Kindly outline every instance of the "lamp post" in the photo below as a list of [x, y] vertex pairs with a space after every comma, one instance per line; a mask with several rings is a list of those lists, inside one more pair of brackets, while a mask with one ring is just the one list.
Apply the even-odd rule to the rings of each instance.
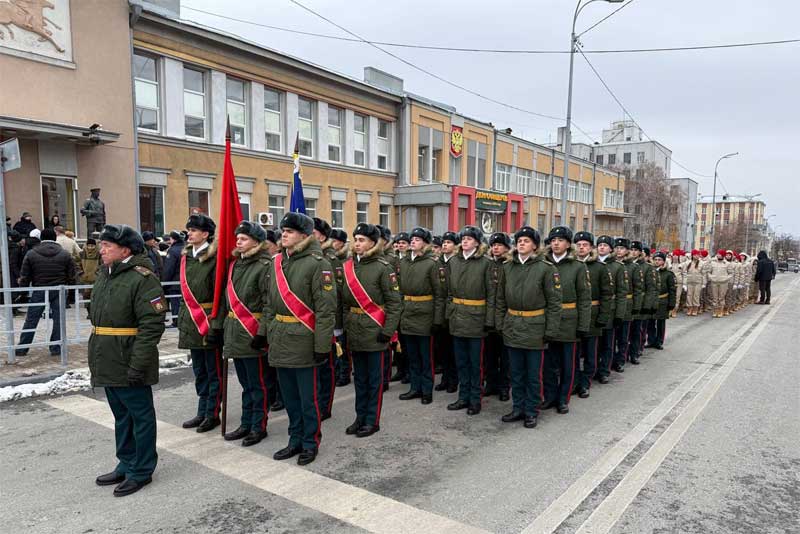
[[738, 155], [740, 153], [736, 152], [727, 154], [719, 158], [715, 165], [712, 200], [712, 214], [711, 231], [709, 249], [707, 250], [714, 251], [715, 224], [716, 216], [715, 210], [716, 204], [716, 188], [718, 172], [718, 167], [721, 161], [728, 158]]
[[[596, 2], [601, 0], [590, 0], [584, 3], [584, 0], [578, 0], [573, 18], [571, 37], [570, 42], [570, 58], [566, 126], [564, 134], [564, 176], [562, 179], [561, 196], [562, 194], [561, 217], [562, 225], [566, 225], [567, 217], [567, 204], [569, 173], [569, 168], [571, 152], [571, 123], [573, 82], [574, 64], [574, 56], [578, 42], [578, 37], [575, 30], [576, 23], [578, 16], [582, 9], [591, 3]], [[602, 0], [609, 3], [620, 3], [626, 0]], [[580, 179], [580, 170], [579, 172], [579, 181]]]

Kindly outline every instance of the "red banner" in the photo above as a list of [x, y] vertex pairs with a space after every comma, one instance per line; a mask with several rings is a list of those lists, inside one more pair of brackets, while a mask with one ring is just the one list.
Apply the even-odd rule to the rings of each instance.
[[204, 310], [193, 294], [186, 279], [186, 266], [187, 260], [186, 255], [181, 256], [180, 273], [180, 287], [182, 296], [192, 319], [198, 331], [201, 336], [206, 336], [210, 329], [208, 318]]
[[385, 313], [369, 296], [356, 276], [354, 266], [354, 261], [352, 258], [344, 263], [345, 280], [351, 292], [361, 309], [377, 324], [383, 329], [386, 319]]
[[274, 263], [277, 286], [282, 300], [291, 313], [307, 328], [313, 333], [315, 330], [315, 314], [291, 289], [282, 268], [283, 253], [281, 253], [274, 258]]
[[230, 265], [226, 290], [230, 307], [236, 318], [249, 334], [252, 338], [257, 335], [259, 326], [258, 321], [253, 314], [241, 301], [235, 291], [232, 276], [233, 270], [236, 262], [234, 260]]
[[463, 153], [463, 146], [464, 142], [463, 133], [463, 128], [458, 126], [451, 126], [450, 141], [450, 152], [452, 156], [456, 158], [460, 157]]

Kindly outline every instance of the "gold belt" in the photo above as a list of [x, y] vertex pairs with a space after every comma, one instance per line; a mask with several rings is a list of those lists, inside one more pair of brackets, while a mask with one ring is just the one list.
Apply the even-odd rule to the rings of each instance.
[[[252, 313], [252, 316], [257, 319], [259, 319], [262, 317], [262, 313]], [[228, 317], [231, 318], [236, 318], [236, 316], [234, 312], [233, 311], [229, 311], [228, 313]]]
[[662, 299], [664, 298], [668, 298], [669, 294], [667, 293], [663, 294], [660, 294], [658, 298]]
[[418, 302], [425, 302], [432, 301], [433, 299], [433, 295], [427, 295], [415, 296], [407, 295], [403, 297], [405, 301]]
[[510, 315], [520, 317], [534, 317], [544, 315], [545, 311], [544, 309], [530, 310], [524, 310], [526, 311], [509, 309], [507, 310]]
[[598, 306], [600, 305], [600, 301], [598, 300], [594, 300], [592, 301], [591, 302], [592, 306]]
[[453, 298], [452, 301], [454, 304], [458, 304], [468, 306], [482, 306], [486, 305], [486, 300], [484, 299], [472, 300], [474, 299], [469, 299]]
[[[350, 313], [359, 314], [366, 314], [367, 312], [362, 309], [363, 308], [357, 307], [350, 307]], [[382, 306], [378, 306], [382, 309], [384, 308]]]
[[207, 310], [211, 310], [213, 307], [213, 303], [209, 302], [210, 303], [201, 303], [199, 304], [202, 309]]
[[563, 303], [562, 305], [562, 309], [576, 309], [576, 303]]
[[631, 294], [627, 294], [626, 297], [626, 299], [633, 299], [633, 295]]
[[295, 316], [291, 315], [286, 315], [276, 314], [275, 317], [276, 320], [283, 323], [299, 323], [300, 321]]
[[136, 328], [99, 327], [92, 327], [92, 333], [96, 335], [105, 336], [136, 336], [138, 333], [138, 329]]

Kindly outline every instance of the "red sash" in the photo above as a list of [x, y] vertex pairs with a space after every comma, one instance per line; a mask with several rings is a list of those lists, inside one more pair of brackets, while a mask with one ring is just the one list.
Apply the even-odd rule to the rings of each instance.
[[191, 317], [198, 331], [201, 336], [206, 336], [210, 329], [208, 318], [204, 310], [193, 294], [186, 279], [186, 264], [187, 260], [186, 255], [181, 256], [180, 273], [180, 285], [181, 293]]
[[245, 329], [252, 338], [257, 335], [259, 327], [258, 321], [251, 311], [242, 303], [235, 291], [232, 279], [232, 274], [236, 261], [232, 261], [230, 265], [228, 276], [228, 281], [226, 291], [229, 303], [232, 311], [236, 318]]
[[275, 272], [277, 285], [281, 299], [290, 312], [295, 317], [307, 328], [313, 333], [315, 330], [315, 314], [291, 289], [282, 268], [282, 264], [283, 254], [278, 254], [274, 259]]
[[345, 280], [350, 291], [361, 309], [377, 324], [383, 329], [386, 319], [386, 314], [370, 297], [356, 276], [354, 266], [354, 261], [352, 258], [344, 263]]

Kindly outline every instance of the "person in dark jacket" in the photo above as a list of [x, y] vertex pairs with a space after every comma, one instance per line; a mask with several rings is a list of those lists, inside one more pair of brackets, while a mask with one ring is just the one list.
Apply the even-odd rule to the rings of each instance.
[[[8, 249], [9, 265], [10, 283], [11, 287], [18, 287], [18, 280], [20, 276], [20, 272], [23, 258], [23, 250], [20, 243], [21, 237], [19, 233], [13, 230], [8, 230]], [[9, 300], [16, 301], [18, 296], [23, 293], [14, 293]], [[19, 312], [17, 308], [13, 308], [14, 316]]]
[[665, 340], [666, 332], [666, 321], [670, 316], [670, 311], [674, 309], [676, 298], [676, 278], [673, 272], [666, 267], [666, 254], [663, 252], [658, 252], [653, 255], [653, 261], [654, 269], [659, 279], [659, 288], [658, 301], [656, 311], [654, 318], [649, 320], [647, 324], [647, 348], [654, 348], [658, 350], [663, 350], [663, 344]]
[[[184, 246], [183, 234], [174, 229], [170, 234], [171, 243], [163, 263], [162, 282], [177, 282], [180, 278], [180, 261]], [[177, 319], [181, 302], [179, 285], [165, 286], [165, 293], [168, 297], [172, 319], [172, 327], [177, 327]], [[171, 298], [170, 295], [176, 295]]]
[[31, 231], [38, 228], [32, 221], [32, 215], [28, 212], [24, 212], [21, 217], [19, 221], [14, 225], [13, 229], [19, 233], [24, 239], [29, 236]]
[[45, 228], [54, 228], [57, 226], [62, 226], [62, 225], [59, 214], [54, 214], [45, 224]]
[[159, 253], [158, 244], [153, 233], [148, 231], [141, 233], [145, 243], [145, 251], [153, 266], [153, 273], [161, 280], [163, 269], [163, 259]]
[[[449, 322], [445, 316], [442, 331], [434, 337], [434, 351], [436, 364], [442, 368], [442, 375], [440, 383], [435, 386], [433, 390], [454, 393], [458, 390], [458, 376], [453, 347], [452, 337], [449, 332]], [[447, 288], [447, 264], [455, 255], [459, 237], [455, 232], [449, 231], [443, 234], [441, 253], [438, 259], [440, 282]]]
[[[55, 232], [51, 229], [46, 229], [41, 232], [42, 241], [38, 246], [28, 252], [23, 260], [19, 281], [19, 285], [23, 287], [30, 285], [42, 287], [74, 284], [76, 280], [76, 271], [75, 264], [70, 254], [55, 242]], [[53, 320], [53, 326], [50, 341], [56, 343], [61, 340], [60, 323], [60, 315], [58, 291], [34, 291], [31, 297], [19, 344], [23, 345], [30, 344], [34, 338], [35, 330], [44, 311], [43, 303], [47, 300], [50, 305], [50, 316]], [[58, 344], [51, 344], [50, 353], [55, 356], [60, 354], [60, 348]], [[25, 356], [29, 349], [26, 347], [15, 350], [18, 356]]]
[[755, 278], [759, 285], [759, 300], [756, 304], [770, 304], [771, 292], [771, 281], [776, 277], [776, 270], [774, 262], [768, 256], [766, 251], [762, 250], [757, 254], [757, 264]]
[[[510, 374], [509, 352], [504, 344], [502, 332], [494, 328], [487, 335], [485, 342], [484, 366], [485, 372], [485, 396], [497, 395], [500, 401], [509, 401]], [[490, 248], [489, 258], [491, 262], [490, 270], [493, 282], [496, 286], [500, 271], [505, 263], [512, 260], [511, 249], [511, 238], [503, 232], [496, 232], [490, 236], [488, 244]]]

